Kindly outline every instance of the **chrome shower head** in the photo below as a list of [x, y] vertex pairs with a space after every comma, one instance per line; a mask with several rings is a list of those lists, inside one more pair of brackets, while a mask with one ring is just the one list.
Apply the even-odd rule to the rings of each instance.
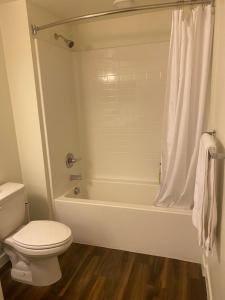
[[55, 33], [54, 36], [57, 41], [59, 38], [63, 39], [63, 40], [69, 48], [73, 48], [74, 46], [74, 41], [67, 39], [63, 36], [60, 34]]

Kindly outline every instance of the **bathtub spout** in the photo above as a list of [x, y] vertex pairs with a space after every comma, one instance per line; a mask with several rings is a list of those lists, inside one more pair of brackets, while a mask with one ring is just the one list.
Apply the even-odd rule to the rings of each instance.
[[76, 180], [82, 180], [82, 175], [78, 174], [80, 175], [70, 175], [70, 179], [71, 181]]

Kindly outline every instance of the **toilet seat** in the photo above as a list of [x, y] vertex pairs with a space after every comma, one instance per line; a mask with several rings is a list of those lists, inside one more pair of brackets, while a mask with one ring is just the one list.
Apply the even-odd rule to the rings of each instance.
[[31, 257], [40, 259], [44, 259], [48, 257], [56, 257], [61, 254], [65, 252], [73, 242], [72, 237], [71, 238], [71, 239], [65, 243], [59, 246], [49, 248], [41, 249], [34, 249], [26, 248], [22, 246], [15, 244], [11, 238], [7, 238], [5, 241], [5, 244], [10, 246], [17, 251], [23, 255], [28, 256], [26, 257]]
[[51, 221], [32, 221], [23, 227], [15, 233], [4, 240], [5, 244], [10, 246], [22, 254], [31, 257], [42, 257], [57, 256], [66, 251], [67, 248], [71, 245], [73, 240], [72, 235], [70, 228], [63, 224], [57, 222]]
[[63, 224], [58, 222], [45, 220], [46, 221], [32, 221], [30, 222], [12, 236], [12, 240], [15, 246], [22, 248], [33, 250], [41, 250], [48, 249], [57, 248], [66, 244], [72, 240], [72, 234], [70, 228]]

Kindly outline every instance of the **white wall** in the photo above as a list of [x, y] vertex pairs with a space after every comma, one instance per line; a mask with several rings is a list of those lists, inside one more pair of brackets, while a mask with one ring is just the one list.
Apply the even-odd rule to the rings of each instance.
[[10, 98], [8, 82], [5, 65], [2, 41], [0, 32], [0, 184], [8, 181], [17, 182], [22, 182], [21, 170], [20, 169], [18, 150], [16, 138], [15, 130]]
[[[77, 174], [81, 172], [80, 165], [85, 164], [87, 172], [82, 170], [83, 175], [88, 172], [88, 177], [129, 177], [147, 180], [158, 181], [158, 176], [160, 153], [160, 138], [166, 65], [168, 50], [168, 43], [161, 43], [169, 40], [170, 22], [170, 13], [163, 13], [159, 23], [159, 14], [152, 13], [150, 18], [150, 14], [137, 15], [120, 18], [77, 24], [73, 28], [73, 39], [76, 45], [73, 49], [74, 70], [72, 70], [71, 53], [61, 41], [56, 42], [53, 37], [54, 32], [60, 32], [71, 38], [69, 27], [59, 27], [38, 33], [37, 40], [39, 70], [46, 137], [49, 156], [49, 165], [52, 184], [53, 197], [57, 197], [75, 184], [69, 181], [69, 174]], [[99, 71], [96, 67], [97, 62], [103, 72], [109, 72], [110, 67], [114, 68], [120, 63], [120, 67], [116, 75], [120, 79], [121, 93], [114, 94], [114, 98], [120, 98], [113, 108], [112, 98], [105, 96], [103, 90], [107, 87], [109, 92], [115, 83], [109, 81], [99, 82]], [[29, 8], [32, 23], [41, 24], [52, 21], [57, 17], [32, 4]], [[121, 105], [121, 120], [124, 124], [119, 128], [115, 123], [120, 116], [111, 124], [112, 130], [102, 135], [95, 130], [98, 126], [102, 130], [110, 129], [105, 122], [111, 110], [116, 108]], [[71, 169], [65, 168], [65, 156], [67, 152], [73, 152], [76, 156], [80, 156], [79, 138], [83, 143], [82, 154], [83, 162]], [[115, 45], [119, 46], [122, 42], [126, 45], [133, 45], [130, 49], [123, 47], [116, 49], [77, 52], [78, 50], [89, 48], [90, 39], [96, 49], [102, 46]], [[114, 147], [111, 151], [112, 155], [108, 157], [105, 148], [113, 145], [112, 136], [114, 140]], [[161, 64], [157, 67], [155, 61], [160, 56]], [[105, 40], [106, 27], [111, 29]], [[101, 113], [103, 117], [100, 122], [96, 119]], [[134, 46], [140, 42], [149, 44], [140, 46]], [[113, 58], [107, 59], [108, 53], [113, 53]], [[106, 104], [100, 106], [103, 96]], [[155, 21], [159, 25], [153, 28], [152, 25]], [[97, 98], [97, 93], [101, 93], [101, 100]], [[126, 56], [128, 51], [132, 51], [130, 57]], [[129, 160], [125, 157], [130, 153]], [[82, 81], [83, 88], [79, 89]], [[76, 124], [79, 117], [80, 123]], [[153, 141], [149, 142], [154, 135]], [[110, 138], [111, 144], [107, 143]], [[149, 41], [157, 43], [150, 44]], [[147, 151], [142, 152], [145, 147]], [[118, 39], [114, 40], [117, 34]], [[74, 75], [74, 82], [71, 81]], [[139, 85], [136, 89], [134, 85]], [[119, 164], [120, 168], [116, 168]]]
[[[18, 149], [16, 137], [14, 123], [10, 96], [7, 76], [4, 58], [3, 47], [2, 43], [1, 30], [0, 32], [0, 184], [10, 181], [13, 182], [22, 182], [21, 170], [19, 160]], [[1, 249], [1, 244], [0, 246], [0, 266], [5, 262], [5, 258]], [[0, 288], [0, 300], [1, 298], [1, 286]]]
[[[35, 38], [35, 58], [37, 62], [39, 85], [40, 83], [41, 105], [40, 115], [43, 117], [43, 129], [46, 141], [47, 154], [48, 158], [47, 162], [49, 171], [51, 190], [51, 196], [54, 198], [64, 193], [74, 185], [74, 182], [70, 181], [70, 175], [80, 173], [79, 163], [70, 169], [66, 168], [65, 161], [65, 157], [68, 152], [72, 152], [75, 156], [79, 157], [79, 148], [76, 118], [76, 114], [72, 58], [72, 49], [68, 49], [62, 39], [55, 40], [54, 35], [55, 32], [61, 34], [67, 38], [72, 38], [71, 33], [70, 26], [63, 25], [45, 31], [39, 32]], [[30, 22], [33, 24], [45, 24], [59, 19], [59, 17], [44, 9], [36, 5], [29, 3], [28, 9]]]
[[74, 65], [76, 92], [76, 97], [79, 101], [79, 123], [83, 162], [83, 172], [87, 178], [115, 178], [158, 182], [160, 156], [165, 84], [167, 65], [168, 49], [171, 25], [171, 11], [163, 10], [139, 14], [134, 14], [126, 16], [109, 17], [88, 22], [77, 23], [73, 25], [73, 38], [75, 42]]
[[74, 86], [73, 67], [72, 52], [67, 47], [60, 47], [46, 41], [38, 40], [37, 43], [42, 93], [42, 98], [45, 117], [46, 131], [48, 138], [48, 145], [53, 193], [53, 198], [61, 195], [74, 186], [74, 183], [69, 178], [71, 174], [76, 174], [80, 173], [79, 163], [75, 164], [72, 168], [67, 169], [65, 162], [65, 157], [68, 152], [72, 152], [76, 157], [80, 157], [79, 141], [76, 114], [75, 97]]
[[38, 94], [37, 94], [31, 44], [30, 35], [30, 25], [28, 22], [27, 8], [25, 0], [19, 0], [1, 4], [0, 15], [0, 25], [2, 32], [3, 43], [10, 94], [12, 100], [12, 104], [18, 145], [21, 168], [23, 179], [28, 195], [29, 200], [31, 204], [31, 214], [32, 218], [48, 218], [51, 211], [51, 204], [49, 200], [48, 180], [45, 160], [40, 118], [38, 112]]
[[143, 44], [151, 42], [160, 42], [169, 41], [171, 25], [171, 10], [159, 10], [150, 12], [112, 17], [108, 17], [104, 19], [98, 19], [94, 21], [74, 23], [73, 28], [73, 38], [75, 42], [75, 50], [87, 50], [99, 48], [123, 46], [138, 44]]
[[75, 60], [75, 69], [79, 69], [80, 80], [80, 123], [82, 143], [82, 153], [84, 160], [86, 178], [114, 178], [157, 182], [158, 178], [161, 147], [161, 138], [163, 118], [165, 84], [168, 52], [168, 42], [152, 42], [152, 43], [121, 47], [83, 51], [74, 54]]
[[[209, 127], [217, 130], [217, 137], [221, 144], [220, 147], [220, 151], [225, 151], [225, 78], [225, 57], [224, 53], [225, 45], [225, 0], [216, 0], [216, 21], [214, 45], [213, 62], [213, 80], [211, 104], [211, 119]], [[225, 278], [225, 207], [224, 203], [225, 199], [225, 188], [224, 165], [224, 161], [218, 161], [218, 204], [219, 222], [216, 246], [214, 250], [213, 256], [209, 258], [208, 262], [209, 274], [211, 282], [213, 300], [220, 300], [225, 299], [225, 286], [224, 282]]]

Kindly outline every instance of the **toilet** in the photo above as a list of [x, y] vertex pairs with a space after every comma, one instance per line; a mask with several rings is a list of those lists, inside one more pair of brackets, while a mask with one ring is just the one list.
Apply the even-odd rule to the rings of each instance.
[[11, 275], [14, 280], [36, 286], [47, 286], [53, 284], [61, 278], [61, 272], [58, 260], [58, 256], [67, 250], [72, 242], [72, 234], [70, 228], [62, 223], [46, 220], [32, 221], [25, 225], [25, 200], [24, 185], [16, 183], [6, 183], [0, 186], [0, 242], [2, 243], [4, 252], [9, 256], [12, 264]]

